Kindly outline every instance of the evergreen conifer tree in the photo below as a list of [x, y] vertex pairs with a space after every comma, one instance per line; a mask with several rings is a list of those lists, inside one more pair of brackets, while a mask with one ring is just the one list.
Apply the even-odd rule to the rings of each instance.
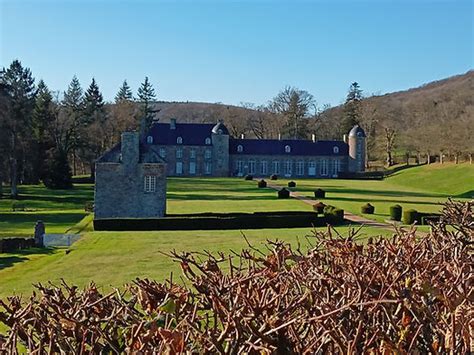
[[154, 115], [156, 111], [153, 108], [152, 104], [156, 97], [155, 91], [152, 85], [149, 81], [148, 77], [145, 77], [145, 81], [143, 82], [138, 90], [138, 100], [142, 106], [141, 116], [142, 114], [141, 121], [142, 119], [141, 128], [143, 131], [149, 128], [153, 120]]
[[85, 93], [84, 98], [84, 119], [83, 123], [87, 126], [94, 122], [104, 120], [105, 113], [104, 108], [104, 102], [103, 97], [96, 82], [94, 78]]
[[125, 79], [117, 94], [115, 97], [115, 102], [117, 103], [125, 101], [132, 101], [133, 99], [133, 95], [131, 90], [126, 80]]
[[342, 124], [342, 128], [343, 134], [347, 134], [354, 125], [360, 124], [361, 118], [361, 110], [362, 90], [357, 82], [353, 82], [350, 87], [348, 92], [344, 106], [344, 118]]

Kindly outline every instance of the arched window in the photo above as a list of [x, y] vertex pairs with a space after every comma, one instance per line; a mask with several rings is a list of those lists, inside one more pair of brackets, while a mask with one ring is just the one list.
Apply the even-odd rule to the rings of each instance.
[[242, 145], [238, 145], [237, 147], [237, 151], [239, 152], [243, 152], [243, 146]]
[[286, 153], [290, 153], [291, 151], [291, 147], [288, 145], [285, 146], [285, 151]]
[[205, 143], [206, 145], [210, 145], [211, 144], [211, 140], [209, 137], [205, 139]]
[[333, 147], [333, 152], [334, 154], [338, 154], [339, 152], [339, 148], [336, 146]]
[[147, 143], [149, 144], [153, 144], [153, 137], [152, 136], [148, 136], [147, 139]]
[[177, 144], [182, 144], [183, 142], [182, 137], [177, 137], [177, 141], [176, 139]]

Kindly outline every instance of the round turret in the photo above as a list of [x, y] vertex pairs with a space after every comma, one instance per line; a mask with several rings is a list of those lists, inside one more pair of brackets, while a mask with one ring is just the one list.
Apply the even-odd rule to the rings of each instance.
[[364, 131], [359, 125], [355, 125], [350, 131], [349, 133], [349, 137], [360, 137], [365, 138], [366, 136], [365, 132]]
[[227, 128], [222, 122], [219, 122], [213, 127], [212, 132], [214, 134], [225, 135], [229, 135], [229, 132]]

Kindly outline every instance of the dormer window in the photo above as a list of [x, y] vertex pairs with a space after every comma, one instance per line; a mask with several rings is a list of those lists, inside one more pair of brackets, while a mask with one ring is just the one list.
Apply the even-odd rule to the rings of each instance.
[[152, 136], [148, 136], [147, 139], [147, 143], [149, 144], [153, 144], [153, 137]]
[[211, 140], [209, 137], [205, 139], [205, 143], [206, 145], [210, 145], [211, 144]]
[[177, 137], [176, 143], [178, 144], [182, 144], [183, 142], [183, 141], [182, 137]]
[[291, 147], [288, 145], [285, 146], [285, 151], [286, 153], [290, 153], [291, 151]]
[[334, 154], [338, 154], [339, 152], [339, 148], [336, 146], [333, 147], [333, 152]]
[[237, 148], [237, 152], [243, 152], [243, 146], [242, 145], [238, 145]]

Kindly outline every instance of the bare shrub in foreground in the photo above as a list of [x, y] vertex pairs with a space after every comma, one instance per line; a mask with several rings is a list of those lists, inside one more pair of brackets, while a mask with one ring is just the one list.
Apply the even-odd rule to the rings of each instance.
[[442, 222], [432, 226], [432, 233], [417, 237], [414, 230], [398, 230], [391, 239], [375, 238], [364, 245], [357, 242], [357, 232], [343, 238], [330, 228], [325, 232], [315, 232], [309, 252], [280, 242], [267, 242], [265, 253], [249, 244], [249, 248], [235, 255], [172, 252], [167, 255], [179, 262], [184, 275], [192, 286], [186, 287], [171, 281], [160, 283], [144, 279], [137, 279], [123, 291], [117, 290], [103, 296], [93, 284], [82, 291], [64, 284], [60, 287], [37, 285], [37, 292], [27, 302], [16, 296], [0, 303], [0, 319], [10, 330], [0, 338], [0, 349], [15, 354], [20, 342], [30, 352], [96, 353], [100, 351], [118, 352], [217, 353], [233, 354], [242, 353], [377, 353], [468, 353], [474, 351], [473, 267], [472, 248], [474, 240], [473, 202], [464, 203], [448, 202], [445, 206]]

